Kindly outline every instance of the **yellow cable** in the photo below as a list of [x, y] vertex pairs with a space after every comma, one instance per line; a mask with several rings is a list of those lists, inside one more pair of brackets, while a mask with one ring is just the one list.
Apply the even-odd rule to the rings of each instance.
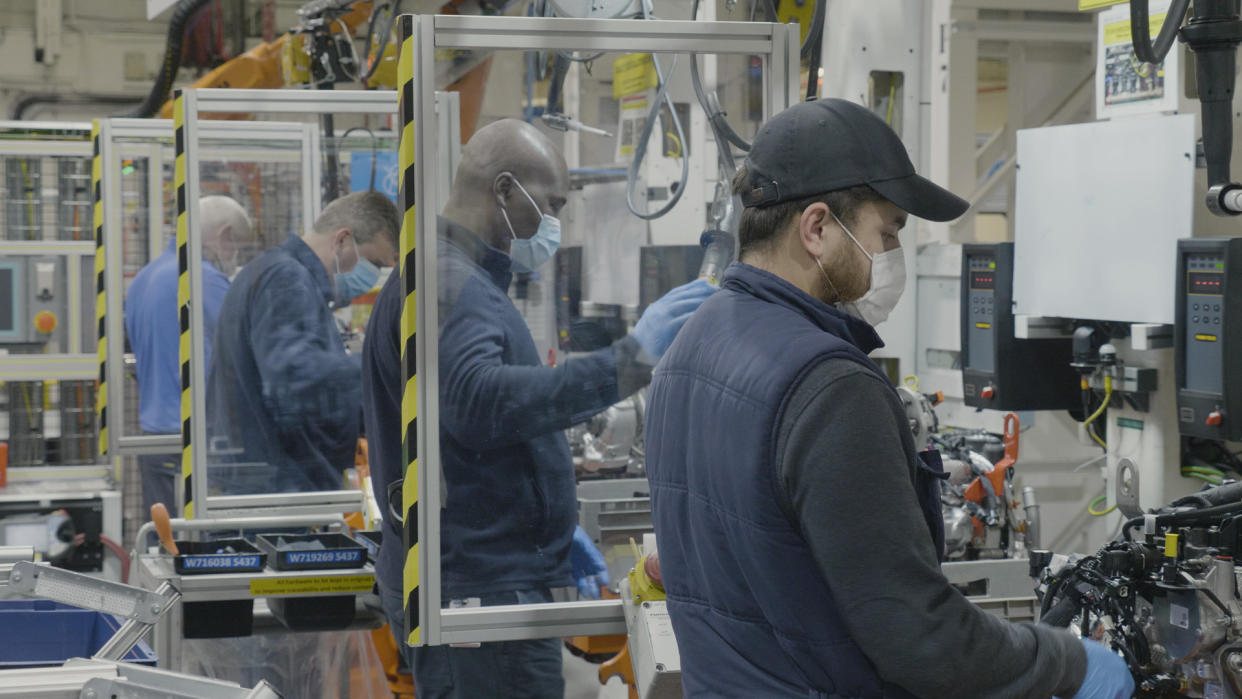
[[1099, 408], [1091, 415], [1084, 420], [1083, 426], [1095, 441], [1103, 448], [1107, 448], [1106, 442], [1093, 433], [1090, 428], [1091, 423], [1100, 417], [1105, 411], [1110, 403], [1113, 390], [1111, 375], [1104, 375], [1104, 387], [1105, 393], [1104, 398]]
[[[38, 240], [34, 230], [35, 216], [35, 208], [33, 196], [27, 198], [27, 225], [28, 229], [27, 236], [27, 240]], [[26, 159], [19, 159], [19, 166], [27, 189], [34, 191], [34, 185], [31, 177]]]
[[675, 133], [669, 132], [664, 134], [666, 138], [670, 138], [676, 145], [676, 151], [673, 153], [666, 153], [665, 157], [676, 158], [682, 158], [682, 145], [680, 139], [678, 139]]
[[1116, 510], [1117, 506], [1116, 504], [1113, 505], [1104, 510], [1096, 510], [1095, 506], [1099, 503], [1107, 499], [1107, 495], [1105, 494], [1097, 497], [1090, 502], [1087, 509], [1088, 513], [1093, 516], [1105, 516]]
[[1102, 448], [1107, 449], [1107, 445], [1105, 441], [1098, 436], [1094, 431], [1087, 427], [1086, 430], [1088, 435]]
[[891, 128], [893, 115], [896, 85], [895, 75], [890, 75], [890, 87], [889, 100], [887, 112], [886, 122]]

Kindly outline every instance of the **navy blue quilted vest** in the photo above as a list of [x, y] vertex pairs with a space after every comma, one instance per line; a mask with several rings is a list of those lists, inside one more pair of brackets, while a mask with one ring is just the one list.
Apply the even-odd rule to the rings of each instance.
[[[807, 544], [780, 506], [774, 462], [775, 440], [781, 414], [797, 380], [827, 358], [845, 358], [883, 376], [865, 354], [883, 345], [871, 326], [826, 305], [778, 277], [748, 265], [734, 264], [726, 271], [721, 288], [687, 322], [657, 368], [650, 389], [645, 435], [653, 512], [668, 603], [681, 654], [686, 697], [910, 697], [903, 689], [883, 682], [848, 633], [829, 588], [816, 567]], [[931, 528], [941, 522], [938, 500], [919, 492]]]

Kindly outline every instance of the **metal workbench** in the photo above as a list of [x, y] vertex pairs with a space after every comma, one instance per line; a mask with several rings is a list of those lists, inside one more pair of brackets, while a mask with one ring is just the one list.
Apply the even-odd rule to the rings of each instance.
[[140, 555], [134, 564], [132, 584], [153, 590], [166, 580], [181, 594], [180, 600], [170, 608], [152, 631], [150, 642], [159, 659], [159, 667], [174, 670], [181, 670], [184, 620], [183, 603], [241, 600], [252, 600], [256, 602], [253, 633], [297, 633], [286, 628], [271, 613], [266, 604], [266, 599], [295, 597], [354, 596], [354, 620], [340, 631], [379, 628], [384, 622], [378, 598], [373, 592], [374, 569], [371, 563], [362, 568], [327, 570], [279, 571], [266, 568], [261, 572], [181, 575], [175, 572], [172, 555]]

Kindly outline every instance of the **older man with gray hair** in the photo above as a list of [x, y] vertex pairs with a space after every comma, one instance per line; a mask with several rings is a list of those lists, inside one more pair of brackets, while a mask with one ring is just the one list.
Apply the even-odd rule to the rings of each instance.
[[331, 202], [304, 236], [293, 235], [246, 266], [235, 279], [222, 305], [208, 384], [207, 404], [209, 488], [231, 494], [320, 491], [342, 488], [342, 471], [352, 464], [361, 413], [361, 364], [357, 355], [347, 355], [332, 313], [375, 286], [382, 266], [395, 266], [400, 219], [396, 205], [380, 192], [368, 191], [354, 193]]
[[[178, 434], [181, 430], [177, 302], [178, 264], [175, 239], [170, 239], [164, 251], [138, 272], [127, 291], [125, 303], [125, 321], [129, 342], [135, 355], [138, 378], [140, 427], [147, 434]], [[253, 242], [251, 219], [238, 202], [226, 196], [208, 196], [200, 199], [201, 224], [197, 231], [202, 237], [204, 263], [202, 267], [204, 298], [205, 349], [209, 362], [213, 351], [212, 341], [222, 302], [229, 287], [229, 278], [236, 272], [240, 250]], [[139, 456], [144, 513], [157, 501], [173, 507], [179, 454], [150, 454]]]

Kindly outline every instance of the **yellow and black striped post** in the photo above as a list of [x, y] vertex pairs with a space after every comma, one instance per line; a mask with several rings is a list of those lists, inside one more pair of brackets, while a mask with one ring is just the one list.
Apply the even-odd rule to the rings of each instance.
[[418, 397], [416, 338], [416, 252], [415, 247], [417, 219], [415, 205], [414, 63], [413, 16], [403, 15], [399, 22], [400, 51], [398, 63], [399, 114], [400, 119], [399, 164], [401, 175], [400, 191], [404, 214], [399, 238], [401, 275], [404, 298], [400, 320], [401, 353], [403, 372], [403, 385], [401, 415], [403, 430], [402, 452], [405, 465], [402, 496], [404, 507], [404, 539], [406, 550], [403, 577], [403, 594], [407, 643], [413, 647], [421, 644], [419, 601], [420, 580], [418, 510], [418, 441], [417, 437]]
[[96, 408], [99, 429], [98, 452], [101, 457], [108, 453], [108, 403], [105, 263], [105, 255], [103, 225], [102, 169], [101, 129], [99, 120], [93, 120], [92, 125], [92, 163], [91, 167], [93, 202], [93, 227], [96, 245], [94, 267], [96, 290], [95, 313], [98, 340], [97, 351], [99, 366]]
[[179, 325], [179, 358], [181, 393], [180, 410], [182, 429], [182, 475], [184, 483], [184, 519], [193, 518], [192, 460], [191, 393], [190, 296], [188, 234], [186, 190], [187, 164], [185, 154], [184, 116], [184, 98], [181, 90], [177, 90], [174, 99], [174, 120], [175, 152], [174, 180], [176, 195], [176, 237], [179, 271], [177, 292]]

